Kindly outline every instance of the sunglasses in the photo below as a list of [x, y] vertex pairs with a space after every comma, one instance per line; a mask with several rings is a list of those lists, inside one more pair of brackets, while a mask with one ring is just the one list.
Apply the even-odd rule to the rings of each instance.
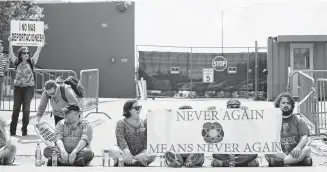
[[23, 56], [24, 55], [28, 54], [29, 56], [30, 52], [22, 52]]
[[47, 94], [50, 96], [54, 96], [56, 93], [58, 88], [53, 91], [55, 92], [49, 93]]
[[143, 108], [141, 107], [143, 106], [135, 106], [131, 108], [134, 109], [137, 111]]

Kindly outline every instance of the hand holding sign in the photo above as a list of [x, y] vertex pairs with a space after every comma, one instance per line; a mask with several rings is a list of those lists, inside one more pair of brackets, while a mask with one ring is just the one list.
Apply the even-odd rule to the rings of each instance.
[[44, 42], [45, 38], [44, 33], [44, 22], [42, 21], [21, 21], [11, 20], [11, 41], [13, 45], [18, 46], [44, 46]]

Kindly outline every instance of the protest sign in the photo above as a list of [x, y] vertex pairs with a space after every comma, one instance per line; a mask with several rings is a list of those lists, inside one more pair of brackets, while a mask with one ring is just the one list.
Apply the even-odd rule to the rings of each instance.
[[199, 109], [177, 110], [153, 110], [147, 114], [148, 127], [147, 134], [147, 153], [150, 155], [161, 155], [168, 151], [175, 153], [201, 153], [210, 154], [214, 153], [231, 154], [270, 154], [282, 152], [280, 142], [280, 135], [282, 120], [280, 109], [273, 108], [263, 109], [258, 108], [256, 109], [225, 109], [205, 110]]
[[19, 46], [44, 46], [45, 35], [44, 34], [44, 22], [42, 21], [23, 21], [11, 20], [11, 39], [12, 45]]

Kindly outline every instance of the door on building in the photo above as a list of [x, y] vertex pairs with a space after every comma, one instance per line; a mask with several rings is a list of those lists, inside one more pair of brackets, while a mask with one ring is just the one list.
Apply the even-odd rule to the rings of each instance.
[[[306, 71], [310, 70], [314, 70], [313, 61], [313, 44], [307, 43], [308, 44], [296, 43], [291, 43], [290, 48], [290, 72], [298, 71], [302, 71], [312, 77], [312, 73]], [[292, 95], [295, 97], [299, 97], [300, 95], [298, 88], [300, 82], [299, 78], [297, 74], [295, 74], [291, 82], [292, 90]]]

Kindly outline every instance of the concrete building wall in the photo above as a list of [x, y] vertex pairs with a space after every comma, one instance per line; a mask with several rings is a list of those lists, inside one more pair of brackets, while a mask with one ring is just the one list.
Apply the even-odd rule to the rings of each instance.
[[[286, 91], [287, 84], [288, 80], [288, 68], [290, 65], [290, 58], [291, 54], [290, 51], [290, 47], [291, 43], [308, 44], [308, 43], [313, 45], [313, 70], [327, 70], [327, 46], [326, 41], [318, 40], [319, 37], [311, 36], [306, 36], [278, 37], [278, 42], [271, 37], [268, 38], [268, 53], [267, 57], [268, 75], [267, 83], [268, 87], [267, 91], [268, 93], [268, 100], [273, 100], [281, 93]], [[314, 77], [315, 81], [319, 78], [327, 78], [327, 72], [304, 72]], [[301, 80], [303, 81], [299, 81], [299, 84], [302, 84], [303, 88], [307, 86], [306, 81]], [[286, 39], [281, 41], [280, 38]]]
[[[44, 68], [57, 69], [70, 69], [79, 74], [80, 70], [97, 68], [100, 72], [99, 93], [99, 97], [122, 98], [134, 98], [136, 90], [135, 85], [135, 9], [134, 3], [123, 12], [118, 11], [115, 2], [103, 2], [99, 3], [72, 3], [42, 4], [45, 16], [43, 20], [50, 28], [45, 32], [47, 44], [42, 51], [39, 61], [39, 65]], [[112, 64], [112, 58], [115, 58], [115, 62]]]

